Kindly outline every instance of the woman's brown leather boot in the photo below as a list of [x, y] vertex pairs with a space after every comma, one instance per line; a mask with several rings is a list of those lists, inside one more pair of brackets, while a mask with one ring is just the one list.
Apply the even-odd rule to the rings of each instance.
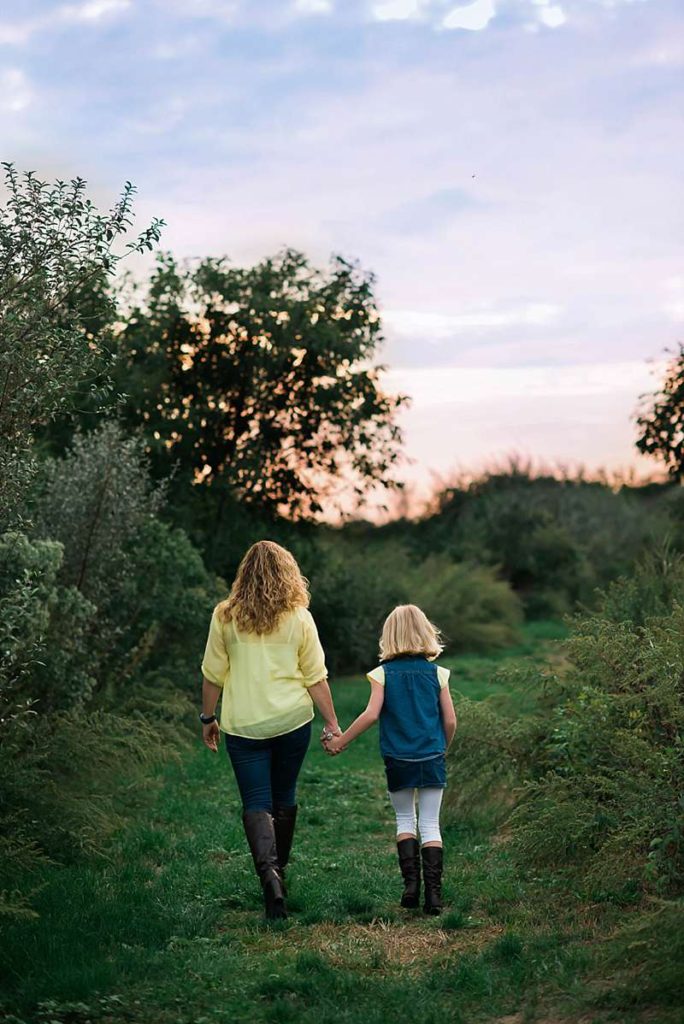
[[273, 811], [273, 815], [278, 862], [283, 883], [285, 882], [285, 869], [288, 863], [292, 846], [298, 809], [297, 805], [287, 806], [281, 806], [275, 805]]
[[261, 882], [265, 907], [265, 916], [269, 919], [282, 919], [287, 917], [283, 884], [278, 862], [274, 822], [270, 812], [260, 810], [243, 812], [243, 823], [245, 832], [252, 855], [256, 871]]

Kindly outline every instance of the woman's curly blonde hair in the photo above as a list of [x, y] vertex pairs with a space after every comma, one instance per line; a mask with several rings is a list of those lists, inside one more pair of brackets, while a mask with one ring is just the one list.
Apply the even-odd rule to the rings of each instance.
[[219, 605], [219, 615], [224, 622], [234, 621], [239, 630], [259, 634], [267, 634], [273, 632], [284, 614], [299, 607], [308, 607], [310, 599], [308, 584], [292, 554], [287, 549], [272, 541], [264, 540], [251, 545], [241, 561], [227, 599]]

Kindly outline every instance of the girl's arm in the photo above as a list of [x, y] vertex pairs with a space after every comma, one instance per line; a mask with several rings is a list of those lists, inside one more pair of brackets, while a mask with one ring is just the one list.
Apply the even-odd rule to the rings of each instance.
[[379, 683], [371, 679], [371, 694], [367, 707], [354, 721], [342, 735], [326, 742], [325, 746], [327, 751], [334, 754], [340, 753], [351, 742], [377, 722], [384, 702], [384, 687]]
[[449, 747], [454, 737], [457, 726], [457, 717], [448, 685], [445, 685], [440, 691], [440, 709], [447, 747]]
[[331, 691], [327, 679], [323, 678], [313, 685], [309, 687], [309, 692], [315, 705], [325, 721], [325, 730], [335, 733], [339, 733], [339, 727]]

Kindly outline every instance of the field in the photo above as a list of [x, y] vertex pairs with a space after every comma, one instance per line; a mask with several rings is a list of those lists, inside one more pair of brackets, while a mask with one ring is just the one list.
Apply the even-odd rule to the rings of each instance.
[[[410, 1018], [421, 1022], [522, 1021], [676, 1021], [676, 1015], [636, 1016], [616, 1000], [605, 967], [599, 972], [602, 944], [613, 928], [619, 909], [584, 903], [545, 878], [523, 878], [507, 856], [505, 837], [478, 821], [446, 818], [446, 913], [437, 920], [400, 909], [391, 817], [374, 733], [368, 733], [342, 756], [332, 760], [313, 744], [300, 779], [301, 824], [289, 876], [291, 919], [268, 927], [261, 918], [257, 883], [242, 835], [237, 793], [223, 750], [216, 757], [197, 745], [163, 771], [109, 858], [52, 871], [35, 905], [40, 917], [12, 924], [3, 941], [7, 1020], [59, 1024], [119, 1022], [185, 1024], [219, 1021], [379, 1022]], [[562, 628], [545, 622], [526, 629], [525, 644], [494, 659], [474, 656], [451, 659], [453, 692], [478, 699], [491, 695], [519, 715], [534, 695], [509, 693], [491, 677], [502, 665], [548, 656]], [[366, 682], [350, 678], [334, 684], [340, 719], [345, 723], [366, 704]]]

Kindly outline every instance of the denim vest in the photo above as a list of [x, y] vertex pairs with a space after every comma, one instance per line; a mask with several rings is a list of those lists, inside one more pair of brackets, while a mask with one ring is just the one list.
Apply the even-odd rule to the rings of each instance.
[[385, 676], [384, 701], [379, 720], [380, 747], [382, 756], [414, 761], [432, 758], [444, 753], [446, 745], [440, 707], [440, 684], [436, 665], [428, 661], [426, 657], [409, 655], [387, 661], [382, 664]]

